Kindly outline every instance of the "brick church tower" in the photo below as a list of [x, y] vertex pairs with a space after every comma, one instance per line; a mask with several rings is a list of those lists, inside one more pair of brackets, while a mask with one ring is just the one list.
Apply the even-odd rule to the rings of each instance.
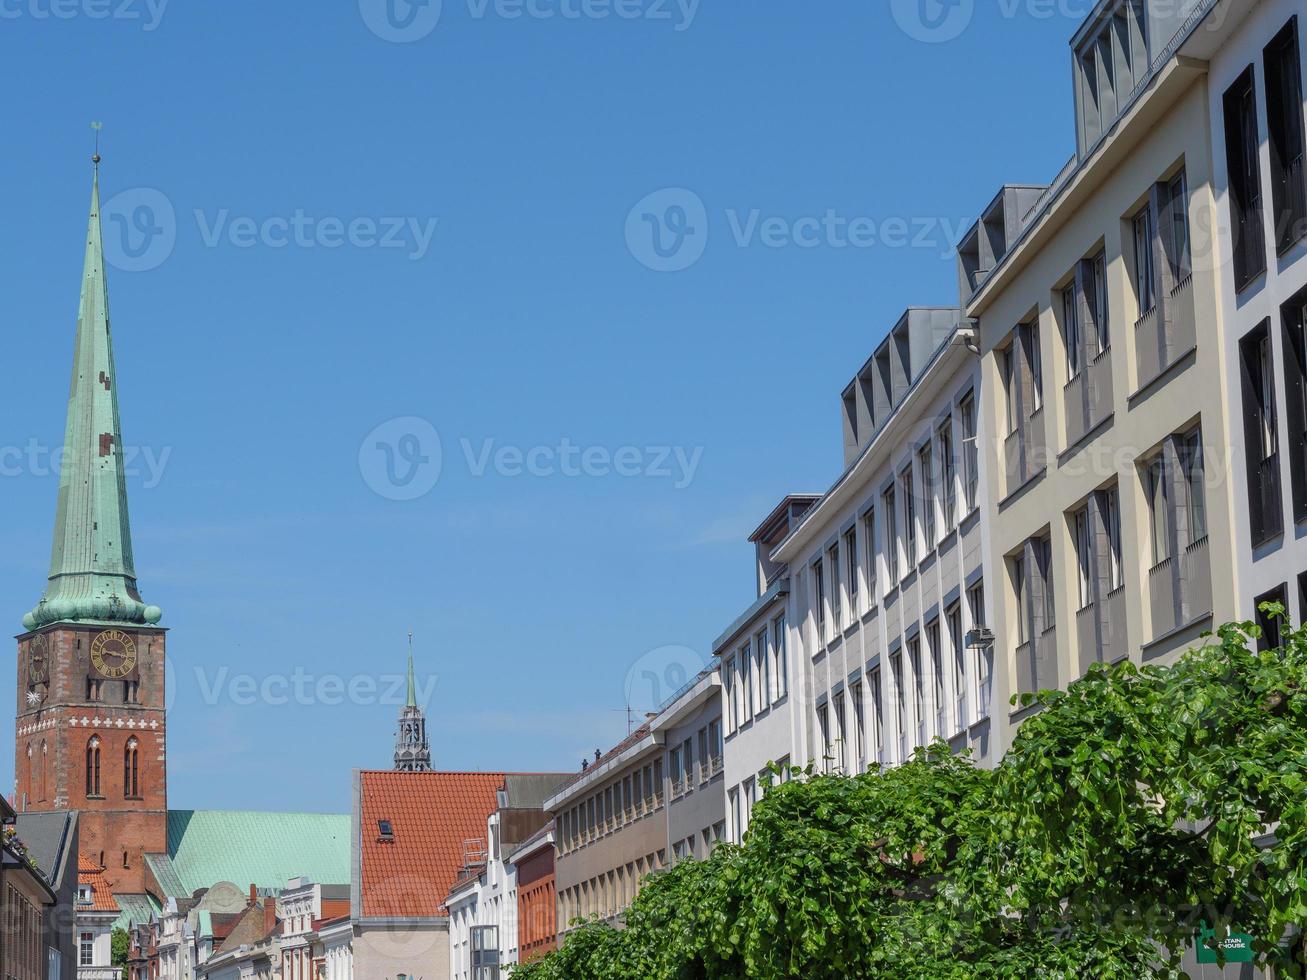
[[15, 808], [22, 811], [78, 810], [82, 857], [103, 866], [113, 892], [121, 894], [145, 892], [143, 854], [167, 851], [167, 808], [165, 742], [165, 631], [158, 626], [162, 612], [142, 602], [134, 570], [100, 222], [97, 155], [88, 231], [49, 581], [40, 604], [23, 618], [24, 633], [18, 637]]

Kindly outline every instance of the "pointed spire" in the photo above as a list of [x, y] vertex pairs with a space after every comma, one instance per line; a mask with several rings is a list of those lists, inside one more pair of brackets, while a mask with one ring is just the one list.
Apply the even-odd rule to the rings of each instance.
[[160, 609], [142, 603], [136, 581], [129, 520], [114, 360], [101, 232], [97, 145], [72, 375], [49, 579], [44, 598], [22, 622], [29, 631], [57, 622], [96, 622], [122, 624], [155, 624], [162, 618]]
[[408, 635], [409, 645], [407, 683], [407, 708], [417, 708], [416, 691], [413, 654], [413, 633], [410, 631]]

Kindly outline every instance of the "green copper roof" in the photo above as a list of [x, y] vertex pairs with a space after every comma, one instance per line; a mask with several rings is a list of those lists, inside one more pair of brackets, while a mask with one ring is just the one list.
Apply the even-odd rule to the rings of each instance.
[[122, 911], [119, 917], [112, 925], [112, 929], [129, 929], [136, 925], [149, 921], [152, 916], [157, 917], [162, 910], [161, 906], [152, 896], [131, 894], [125, 895], [120, 894], [113, 896]]
[[130, 531], [121, 434], [101, 230], [97, 167], [92, 193], [69, 403], [49, 580], [44, 596], [37, 608], [24, 617], [23, 624], [29, 631], [55, 622], [158, 623], [162, 612], [142, 602], [137, 587]]
[[302, 874], [319, 884], [348, 884], [350, 880], [350, 815], [173, 810], [168, 812], [168, 850], [175, 876], [186, 896], [224, 881], [244, 889], [253, 884], [264, 889], [283, 889], [289, 879]]

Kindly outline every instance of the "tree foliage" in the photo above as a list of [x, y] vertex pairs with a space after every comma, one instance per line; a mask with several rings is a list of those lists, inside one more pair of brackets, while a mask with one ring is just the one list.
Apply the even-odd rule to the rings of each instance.
[[126, 969], [130, 948], [130, 939], [129, 934], [125, 929], [117, 928], [111, 932], [111, 965], [121, 969]]
[[1224, 627], [1172, 667], [1097, 666], [1067, 691], [1024, 696], [1017, 708], [1030, 712], [1005, 758], [990, 771], [936, 742], [903, 766], [850, 778], [797, 771], [758, 802], [744, 846], [719, 846], [705, 862], [686, 861], [651, 877], [625, 917], [624, 930], [589, 922], [570, 934], [560, 952], [514, 971], [514, 980], [833, 980], [876, 978], [1169, 980], [1181, 977], [1180, 961], [1206, 924], [1216, 946], [1231, 930], [1253, 935], [1258, 962], [1299, 978], [1300, 927], [1307, 922], [1307, 630], [1283, 630], [1279, 648], [1260, 651], [1258, 626], [1244, 622]]

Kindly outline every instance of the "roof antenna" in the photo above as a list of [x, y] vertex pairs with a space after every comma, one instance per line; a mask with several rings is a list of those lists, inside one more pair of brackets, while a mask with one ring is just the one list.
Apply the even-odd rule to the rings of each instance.
[[95, 133], [95, 151], [92, 159], [97, 171], [102, 159], [99, 150], [100, 132], [102, 129], [102, 123], [98, 121], [92, 121], [91, 127]]

